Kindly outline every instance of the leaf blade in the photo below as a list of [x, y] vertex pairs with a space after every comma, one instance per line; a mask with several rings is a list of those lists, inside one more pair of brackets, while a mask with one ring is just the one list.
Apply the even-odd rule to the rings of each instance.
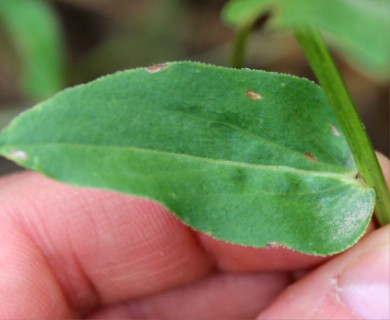
[[[374, 196], [373, 191], [354, 179], [356, 171], [348, 148], [342, 136], [334, 134], [330, 125], [337, 126], [321, 90], [311, 82], [288, 76], [252, 71], [227, 69], [191, 63], [170, 63], [156, 73], [141, 69], [120, 73], [64, 92], [17, 119], [0, 135], [0, 153], [28, 167], [42, 172], [57, 179], [77, 185], [109, 189], [150, 198], [163, 204], [191, 226], [227, 241], [255, 246], [263, 246], [271, 242], [277, 242], [300, 251], [315, 254], [328, 254], [340, 251], [351, 245], [363, 234], [373, 208]], [[247, 90], [256, 92], [263, 98], [252, 99]], [[332, 211], [324, 199], [333, 199]], [[346, 230], [343, 237], [335, 239], [334, 235]], [[304, 112], [305, 116], [296, 118], [296, 112]], [[58, 131], [59, 122], [66, 129]], [[331, 214], [333, 210], [341, 210], [339, 214]], [[345, 202], [352, 204], [345, 210]], [[311, 159], [305, 152], [313, 153]]]
[[0, 14], [2, 21], [8, 32], [18, 54], [20, 58], [22, 66], [22, 75], [21, 84], [27, 95], [34, 99], [40, 100], [48, 97], [64, 87], [64, 66], [63, 47], [61, 42], [62, 38], [59, 24], [53, 11], [50, 5], [44, 1], [15, 0], [2, 0], [0, 3]]
[[322, 30], [335, 47], [357, 67], [375, 76], [385, 79], [389, 77], [390, 63], [389, 59], [390, 53], [390, 44], [388, 40], [390, 36], [390, 2], [386, 0], [336, 0], [332, 1], [324, 0], [311, 1], [301, 0], [235, 0], [228, 2], [223, 11], [223, 19], [227, 24], [237, 28], [247, 23], [252, 23], [260, 16], [270, 10], [274, 13], [272, 24], [277, 30], [289, 28], [303, 28], [313, 25]]

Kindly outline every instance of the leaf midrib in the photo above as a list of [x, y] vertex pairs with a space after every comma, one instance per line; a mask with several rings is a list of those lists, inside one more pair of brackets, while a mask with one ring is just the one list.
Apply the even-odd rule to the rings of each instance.
[[[101, 149], [106, 148], [115, 150], [126, 151], [126, 150], [141, 153], [151, 153], [175, 158], [176, 157], [189, 159], [195, 161], [201, 161], [213, 164], [220, 165], [237, 167], [255, 170], [274, 171], [281, 171], [306, 176], [310, 176], [328, 178], [338, 179], [350, 184], [356, 184], [357, 182], [355, 178], [356, 171], [346, 171], [343, 174], [323, 171], [319, 172], [294, 168], [293, 167], [257, 164], [227, 160], [208, 158], [192, 155], [180, 153], [176, 153], [167, 151], [161, 151], [152, 149], [135, 147], [133, 146], [113, 146], [88, 144], [74, 143], [37, 143], [33, 144], [19, 144], [12, 146], [7, 146], [7, 149], [18, 150], [24, 151], [22, 147], [31, 147], [32, 145], [38, 147], [57, 147], [61, 146], [79, 148], [90, 148]], [[0, 145], [0, 152], [5, 156], [10, 156], [10, 152], [4, 149], [4, 144], [2, 149]]]

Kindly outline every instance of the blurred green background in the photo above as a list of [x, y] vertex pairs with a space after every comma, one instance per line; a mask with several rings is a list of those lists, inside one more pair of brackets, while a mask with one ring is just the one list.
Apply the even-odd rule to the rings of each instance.
[[[174, 60], [191, 60], [229, 66], [231, 45], [234, 37], [233, 32], [221, 22], [220, 13], [225, 1], [220, 0], [18, 0], [0, 0], [0, 128], [4, 127], [12, 118], [25, 109], [50, 96], [60, 89], [89, 81], [106, 74], [120, 70]], [[388, 82], [367, 77], [351, 67], [341, 58], [335, 56], [376, 149], [389, 155], [389, 97]], [[264, 30], [264, 18], [257, 25], [250, 39], [245, 67], [268, 70], [293, 74], [315, 80], [295, 40], [289, 35], [274, 35]], [[15, 165], [4, 159], [0, 159], [0, 174], [5, 174], [19, 169]]]

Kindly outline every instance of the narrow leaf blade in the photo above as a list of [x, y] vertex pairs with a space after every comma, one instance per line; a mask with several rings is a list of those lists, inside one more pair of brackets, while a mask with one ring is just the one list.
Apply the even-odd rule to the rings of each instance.
[[241, 26], [253, 23], [256, 20], [268, 10], [273, 9], [279, 0], [230, 0], [224, 7], [222, 11], [222, 18], [226, 24], [237, 28]]
[[237, 27], [255, 20], [267, 11], [273, 9], [273, 26], [279, 29], [303, 27], [313, 25], [321, 29], [332, 43], [357, 67], [381, 78], [388, 78], [390, 70], [390, 13], [390, 0], [318, 0], [314, 1], [300, 0], [232, 0], [226, 6], [223, 12], [223, 18], [227, 24]]
[[0, 14], [1, 26], [4, 26], [10, 35], [10, 42], [12, 42], [20, 58], [22, 67], [22, 86], [28, 96], [34, 99], [40, 100], [48, 97], [64, 87], [64, 62], [62, 41], [62, 36], [56, 16], [47, 1], [37, 0], [33, 1], [29, 0], [0, 0]]

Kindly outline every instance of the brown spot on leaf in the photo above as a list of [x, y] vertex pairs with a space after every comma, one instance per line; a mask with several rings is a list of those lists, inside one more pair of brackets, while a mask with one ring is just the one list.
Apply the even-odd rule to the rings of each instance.
[[330, 128], [333, 135], [338, 137], [342, 135], [341, 134], [339, 130], [332, 124], [330, 124]]
[[247, 90], [246, 93], [246, 95], [250, 98], [248, 99], [255, 100], [259, 100], [263, 99], [262, 95], [251, 90]]
[[316, 162], [318, 161], [316, 157], [311, 153], [305, 153], [305, 157], [309, 160], [315, 163]]
[[166, 69], [168, 66], [168, 64], [166, 63], [160, 63], [162, 64], [158, 64], [150, 66], [146, 68], [147, 72], [152, 73], [156, 73], [161, 71], [162, 70]]

